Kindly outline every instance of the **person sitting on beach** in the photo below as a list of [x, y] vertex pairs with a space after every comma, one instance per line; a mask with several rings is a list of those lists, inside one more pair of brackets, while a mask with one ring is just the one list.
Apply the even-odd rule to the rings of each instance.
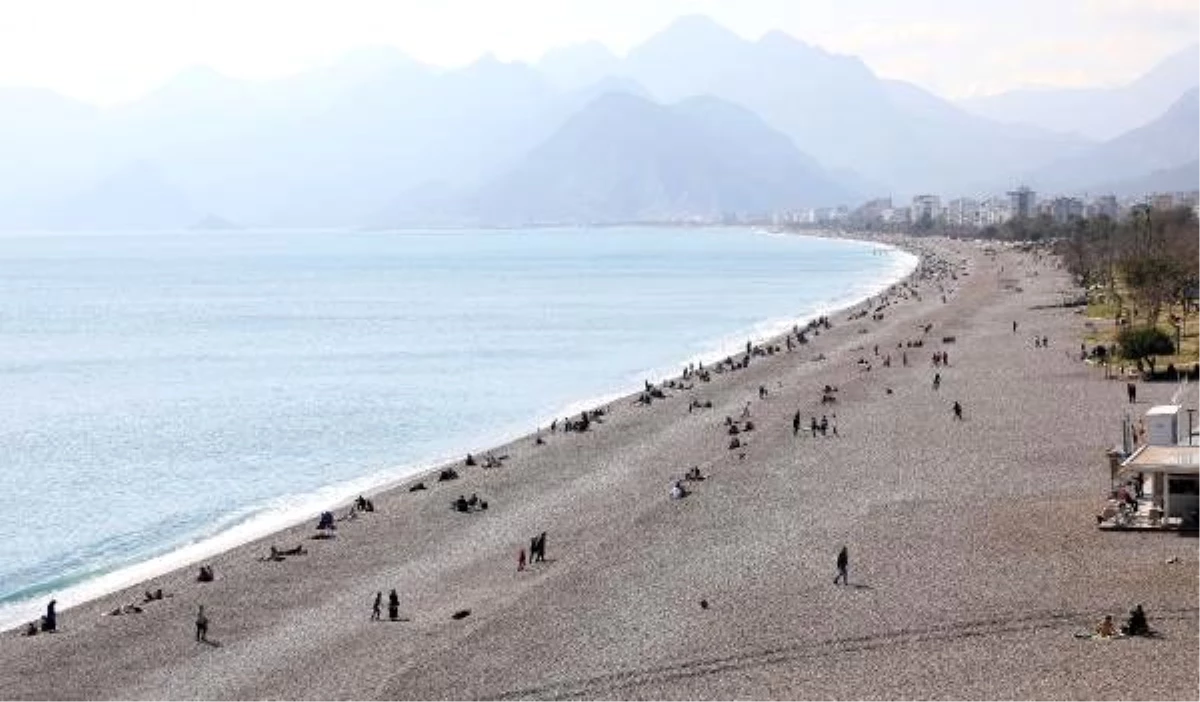
[[471, 497], [467, 501], [467, 507], [474, 507], [478, 505], [479, 499], [476, 493], [473, 493]]
[[688, 494], [680, 481], [675, 481], [671, 488], [670, 493], [671, 499], [681, 499]]
[[455, 500], [452, 506], [457, 511], [462, 512], [466, 512], [469, 510], [469, 506], [465, 496], [461, 495]]
[[706, 479], [702, 475], [700, 470], [698, 466], [693, 466], [688, 472], [685, 477], [685, 479], [693, 481], [700, 481]]
[[41, 618], [41, 630], [44, 632], [55, 632], [57, 628], [56, 600], [51, 600], [47, 606], [46, 614]]
[[211, 566], [204, 565], [200, 567], [197, 579], [198, 582], [212, 582], [214, 579], [214, 575]]
[[1105, 615], [1104, 619], [1096, 628], [1095, 632], [1097, 636], [1104, 638], [1109, 638], [1116, 636], [1117, 632], [1112, 620], [1112, 615]]
[[1151, 633], [1145, 613], [1141, 604], [1138, 604], [1130, 613], [1128, 620], [1122, 627], [1122, 633], [1131, 636], [1149, 636]]

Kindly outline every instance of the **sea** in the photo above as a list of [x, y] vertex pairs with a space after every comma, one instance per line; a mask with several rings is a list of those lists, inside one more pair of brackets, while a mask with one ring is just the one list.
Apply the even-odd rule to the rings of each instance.
[[40, 232], [0, 232], [0, 629], [33, 619], [53, 597], [63, 609], [316, 516], [320, 511], [467, 453], [487, 448], [677, 373], [689, 362], [713, 359], [876, 294], [908, 274], [917, 264], [913, 255], [877, 244], [734, 227], [626, 227], [504, 230]]

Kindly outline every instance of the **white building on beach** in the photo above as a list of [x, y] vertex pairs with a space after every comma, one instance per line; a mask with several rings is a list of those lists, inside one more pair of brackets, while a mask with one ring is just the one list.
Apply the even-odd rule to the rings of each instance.
[[1120, 463], [1114, 476], [1122, 480], [1138, 479], [1142, 487], [1142, 503], [1127, 524], [1115, 526], [1179, 529], [1196, 529], [1200, 518], [1200, 446], [1191, 446], [1191, 427], [1181, 427], [1182, 406], [1176, 405], [1162, 405], [1149, 408], [1144, 418], [1144, 443]]

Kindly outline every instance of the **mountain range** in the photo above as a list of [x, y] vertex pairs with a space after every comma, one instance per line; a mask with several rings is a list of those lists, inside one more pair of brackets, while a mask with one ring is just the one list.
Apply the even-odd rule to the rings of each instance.
[[958, 105], [969, 112], [1001, 122], [1030, 125], [1061, 132], [1075, 132], [1090, 139], [1107, 140], [1152, 121], [1174, 103], [1183, 91], [1200, 83], [1200, 44], [1191, 44], [1160, 61], [1148, 72], [1126, 85], [1112, 88], [1050, 89], [1025, 89], [958, 101]]
[[[626, 93], [609, 91], [590, 102], [512, 168], [456, 199], [442, 199], [442, 214], [463, 213], [476, 223], [659, 221], [700, 217], [711, 218], [738, 211], [768, 212], [786, 208], [844, 202], [853, 197], [852, 191], [825, 172], [815, 160], [799, 151], [791, 141], [746, 109], [712, 97], [694, 97], [666, 106]], [[407, 207], [408, 214], [420, 212], [423, 208]]]
[[536, 65], [501, 62], [490, 56], [453, 70], [434, 69], [389, 48], [360, 50], [323, 69], [276, 81], [242, 82], [203, 68], [191, 69], [136, 102], [103, 110], [40, 89], [0, 90], [0, 228], [161, 228], [219, 221], [248, 226], [386, 226], [400, 224], [504, 224], [672, 219], [843, 204], [889, 193], [901, 199], [920, 192], [961, 193], [1002, 190], [1020, 181], [1067, 192], [1110, 183], [1133, 187], [1141, 178], [1186, 185], [1196, 181], [1196, 115], [1195, 72], [1174, 56], [1119, 94], [1174, 96], [1144, 119], [1128, 111], [1054, 115], [1059, 122], [1024, 118], [995, 105], [1057, 104], [1051, 92], [955, 105], [907, 82], [881, 79], [856, 57], [833, 54], [776, 31], [748, 41], [704, 17], [684, 17], [620, 58], [596, 43], [549, 51]]
[[[1159, 178], [1182, 163], [1195, 162], [1200, 156], [1200, 90], [1192, 88], [1170, 106], [1164, 114], [1151, 122], [1114, 138], [1095, 145], [1072, 157], [1057, 162], [1036, 172], [1029, 183], [1042, 191], [1075, 191], [1101, 188], [1115, 176], [1159, 173]], [[1182, 182], [1170, 190], [1193, 190], [1200, 174], [1193, 169], [1190, 182]]]

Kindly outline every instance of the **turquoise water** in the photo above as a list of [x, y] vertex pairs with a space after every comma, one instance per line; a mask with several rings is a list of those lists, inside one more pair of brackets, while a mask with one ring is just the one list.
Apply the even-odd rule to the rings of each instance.
[[151, 560], [163, 567], [313, 514], [332, 501], [534, 428], [586, 400], [636, 388], [644, 378], [674, 373], [688, 360], [718, 354], [880, 290], [913, 267], [912, 256], [872, 245], [729, 229], [626, 228], [405, 232], [188, 232], [0, 235], [0, 511], [0, 616], [9, 625], [53, 593], [66, 605], [104, 589], [104, 574], [147, 574], [122, 569]]

